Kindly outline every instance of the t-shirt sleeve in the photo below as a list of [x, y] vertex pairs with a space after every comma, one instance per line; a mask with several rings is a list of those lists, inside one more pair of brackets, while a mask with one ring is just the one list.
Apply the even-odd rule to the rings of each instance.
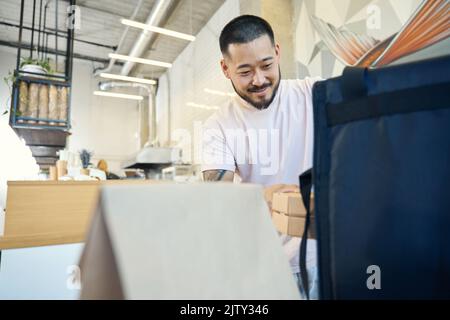
[[306, 85], [307, 89], [311, 92], [311, 97], [312, 95], [312, 91], [313, 87], [316, 82], [326, 80], [318, 76], [314, 76], [316, 77], [307, 77], [303, 80], [305, 85]]
[[210, 118], [204, 124], [202, 129], [202, 164], [201, 168], [202, 172], [209, 170], [225, 170], [235, 172], [236, 170], [235, 159], [233, 154], [227, 143], [223, 129], [215, 118]]
[[313, 88], [314, 84], [319, 81], [323, 81], [324, 79], [320, 77], [316, 76], [317, 77], [305, 77], [307, 78], [297, 80], [297, 85], [299, 86], [300, 90], [302, 93], [306, 98], [308, 100], [305, 105], [307, 109], [311, 109], [312, 111], [313, 104], [312, 106]]

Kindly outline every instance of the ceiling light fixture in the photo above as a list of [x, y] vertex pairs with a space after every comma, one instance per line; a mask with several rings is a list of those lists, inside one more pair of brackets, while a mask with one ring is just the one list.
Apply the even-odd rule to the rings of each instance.
[[111, 92], [99, 91], [94, 91], [94, 95], [100, 96], [104, 96], [111, 97], [128, 99], [135, 100], [143, 100], [143, 96], [127, 94], [115, 93]]
[[113, 53], [109, 53], [109, 57], [113, 59], [129, 61], [137, 63], [147, 64], [150, 65], [163, 67], [167, 68], [171, 68], [172, 64], [164, 62], [154, 60], [138, 58], [139, 57], [134, 57], [123, 55]]
[[102, 73], [99, 75], [103, 78], [104, 78], [127, 81], [139, 83], [154, 85], [157, 83], [155, 80], [139, 78], [135, 77], [124, 76], [120, 75], [106, 73]]
[[169, 36], [178, 38], [190, 41], [195, 41], [196, 37], [188, 34], [182, 33], [167, 29], [154, 26], [127, 19], [121, 19], [121, 23], [132, 27], [139, 28], [144, 30], [162, 34]]

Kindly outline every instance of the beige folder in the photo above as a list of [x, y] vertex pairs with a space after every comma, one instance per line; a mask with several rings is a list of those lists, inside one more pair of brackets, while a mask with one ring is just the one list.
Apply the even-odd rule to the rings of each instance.
[[277, 233], [272, 223], [260, 186], [228, 183], [170, 184], [127, 186], [102, 186], [97, 209], [93, 219], [80, 265], [82, 285], [81, 299], [87, 299], [250, 299], [300, 299], [299, 293], [286, 256]]

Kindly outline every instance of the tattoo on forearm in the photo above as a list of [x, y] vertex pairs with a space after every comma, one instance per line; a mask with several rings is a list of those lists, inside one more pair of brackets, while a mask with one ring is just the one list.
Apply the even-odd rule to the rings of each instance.
[[211, 171], [207, 171], [203, 172], [203, 177], [205, 181], [217, 181], [230, 180], [229, 174], [227, 177], [227, 170], [209, 170]]
[[218, 170], [216, 171], [208, 171], [204, 173], [205, 180], [210, 181], [221, 181], [221, 178], [222, 180], [224, 173], [225, 175], [225, 170]]
[[223, 177], [225, 173], [225, 170], [220, 170], [219, 177], [217, 179], [218, 181], [222, 180]]

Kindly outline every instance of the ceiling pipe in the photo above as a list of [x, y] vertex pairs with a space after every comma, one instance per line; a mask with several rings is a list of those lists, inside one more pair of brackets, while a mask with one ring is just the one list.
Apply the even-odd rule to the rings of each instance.
[[[112, 69], [116, 61], [116, 59], [110, 58], [109, 63], [107, 67], [103, 69], [96, 69], [93, 74], [97, 77], [98, 76], [102, 73], [109, 73]], [[123, 32], [119, 41], [119, 43], [117, 47], [114, 52], [115, 53], [119, 53], [119, 52], [128, 33], [130, 27], [128, 25]], [[137, 5], [130, 18], [131, 20], [135, 19], [138, 13], [141, 8], [143, 0], [139, 0], [138, 4]]]
[[[173, 0], [157, 0], [145, 22], [147, 24], [153, 26], [158, 26], [166, 16], [171, 6]], [[143, 30], [140, 34], [135, 44], [128, 55], [132, 57], [141, 57], [144, 53], [147, 48], [149, 43], [156, 37], [155, 33], [149, 31]], [[134, 62], [127, 61], [123, 66], [120, 73], [121, 75], [128, 76], [136, 63]]]

